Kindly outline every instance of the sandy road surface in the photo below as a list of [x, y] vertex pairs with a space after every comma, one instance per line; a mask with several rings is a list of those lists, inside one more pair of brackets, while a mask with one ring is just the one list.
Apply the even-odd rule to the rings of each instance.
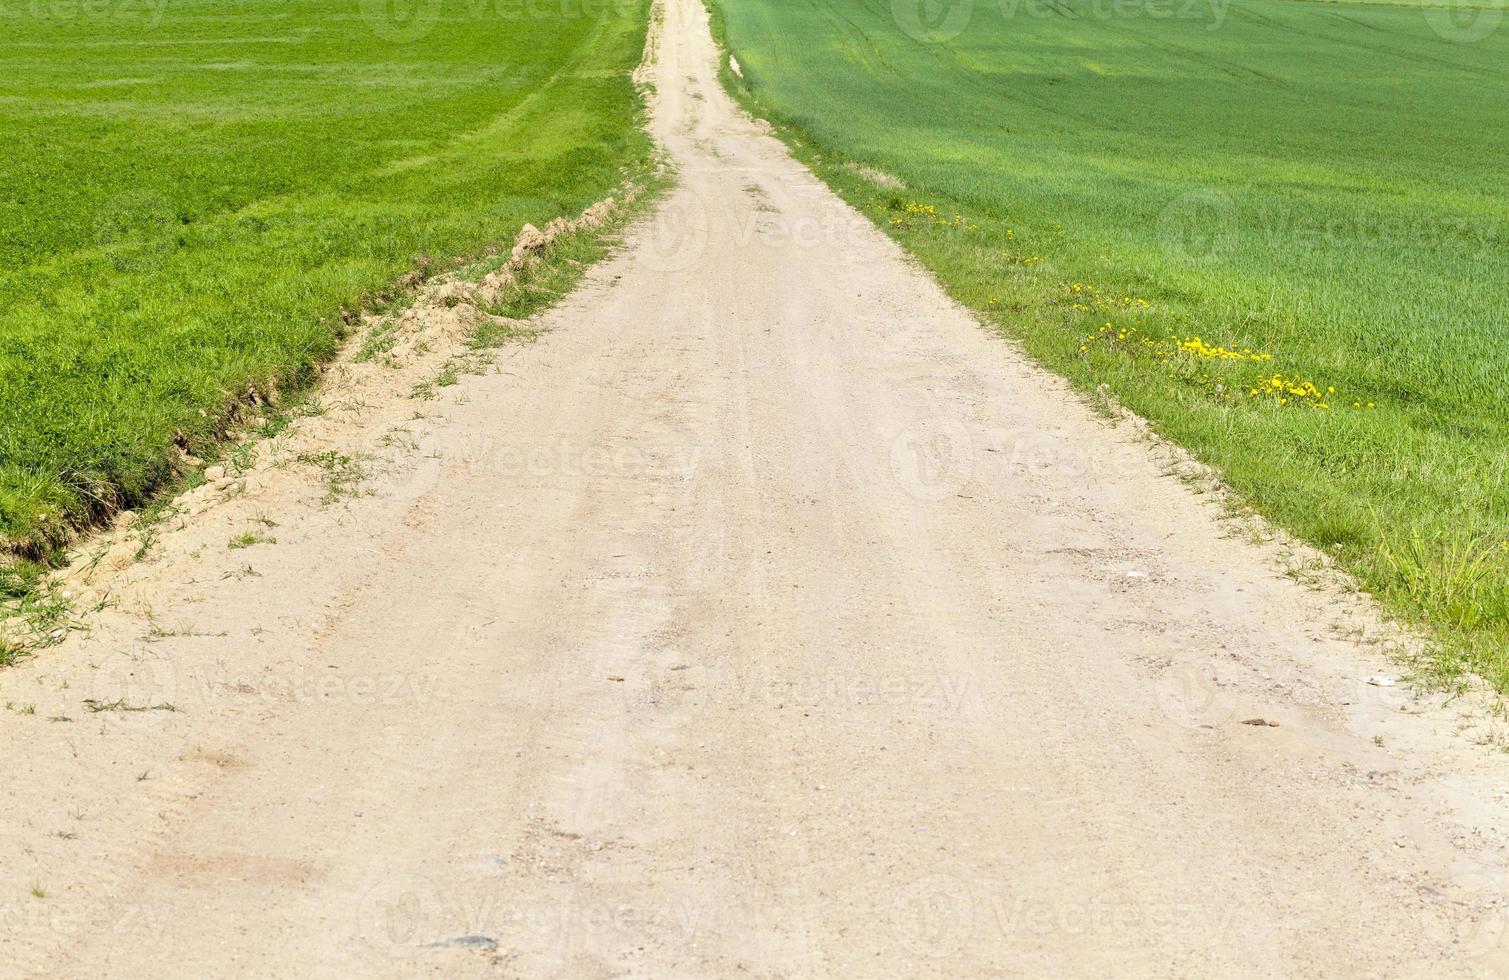
[[[95, 631], [0, 676], [10, 710], [0, 720], [0, 974], [7, 976], [1198, 976], [1504, 976], [1505, 762], [1458, 733], [1461, 716], [1364, 680], [1389, 668], [1376, 649], [1337, 635], [1369, 620], [1280, 575], [1273, 551], [1231, 536], [1209, 504], [1167, 475], [1130, 425], [1109, 426], [982, 330], [732, 106], [718, 88], [704, 14], [693, 0], [670, 0], [654, 73], [660, 96], [653, 125], [682, 170], [681, 187], [550, 321], [543, 340], [499, 354], [500, 372], [465, 380], [413, 427], [411, 464], [372, 476], [370, 495], [327, 506], [270, 506], [278, 543], [231, 551], [213, 514], [175, 531], [133, 586], [152, 588], [154, 628], [122, 607]], [[83, 699], [179, 710], [89, 711]]]

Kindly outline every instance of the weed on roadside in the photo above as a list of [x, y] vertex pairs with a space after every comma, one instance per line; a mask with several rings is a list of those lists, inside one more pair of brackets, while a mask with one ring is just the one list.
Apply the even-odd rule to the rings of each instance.
[[396, 331], [396, 322], [391, 319], [384, 319], [367, 335], [361, 346], [351, 358], [354, 363], [365, 363], [380, 355], [390, 352], [398, 342], [399, 337]]
[[102, 701], [94, 699], [86, 699], [83, 703], [89, 712], [93, 714], [113, 712], [122, 713], [166, 712], [173, 713], [178, 710], [175, 706], [169, 703], [162, 703], [150, 705], [131, 705], [123, 699], [118, 699], [110, 701]]
[[180, 513], [170, 500], [159, 500], [147, 506], [140, 512], [131, 531], [139, 544], [132, 558], [139, 561], [147, 555], [158, 539], [166, 521]]
[[437, 398], [439, 389], [456, 385], [459, 379], [460, 367], [457, 361], [453, 359], [445, 364], [433, 378], [418, 382], [413, 385], [410, 392], [410, 397], [425, 400]]
[[362, 464], [349, 455], [335, 450], [328, 450], [317, 453], [306, 452], [298, 454], [296, 461], [315, 467], [323, 472], [326, 491], [324, 502], [331, 503], [344, 498], [361, 495], [361, 485], [368, 476]]
[[229, 550], [237, 550], [251, 547], [260, 544], [276, 544], [278, 540], [274, 537], [263, 535], [253, 531], [246, 531], [231, 538], [227, 546]]
[[19, 568], [13, 566], [9, 571], [9, 578], [0, 578], [0, 666], [15, 662], [28, 651], [52, 646], [62, 641], [68, 632], [82, 625], [75, 615], [72, 601], [53, 583], [42, 576], [40, 566], [27, 565]]

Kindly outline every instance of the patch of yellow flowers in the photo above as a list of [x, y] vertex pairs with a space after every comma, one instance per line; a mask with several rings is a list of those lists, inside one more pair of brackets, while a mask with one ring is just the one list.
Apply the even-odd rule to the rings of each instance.
[[1269, 377], [1264, 377], [1257, 382], [1256, 386], [1249, 389], [1249, 397], [1265, 396], [1277, 399], [1279, 405], [1287, 405], [1293, 400], [1297, 403], [1309, 405], [1314, 408], [1324, 410], [1330, 407], [1325, 398], [1336, 393], [1334, 387], [1329, 387], [1323, 394], [1313, 382], [1296, 377], [1292, 379], [1285, 379], [1280, 373]]
[[[1087, 354], [1093, 346], [1109, 346], [1133, 356], [1146, 354], [1171, 367], [1170, 378], [1206, 383], [1215, 397], [1228, 403], [1238, 400], [1234, 392], [1246, 388], [1246, 397], [1281, 406], [1303, 406], [1316, 410], [1330, 410], [1337, 389], [1329, 385], [1323, 391], [1318, 384], [1297, 374], [1287, 378], [1281, 371], [1229, 386], [1224, 374], [1213, 377], [1196, 366], [1209, 363], [1250, 364], [1273, 361], [1273, 354], [1209, 343], [1198, 335], [1183, 337], [1169, 327], [1166, 336], [1152, 337], [1133, 324], [1119, 325], [1108, 319], [1094, 333], [1086, 334], [1079, 346], [1079, 353]], [[1064, 282], [1070, 296], [1072, 308], [1078, 312], [1138, 316], [1151, 309], [1149, 300], [1125, 292], [1105, 291], [1086, 281]], [[890, 217], [891, 227], [910, 231], [921, 225], [943, 226], [973, 231], [979, 228], [956, 213], [950, 218], [939, 216], [934, 205], [911, 200], [903, 206], [903, 214]], [[1031, 268], [1044, 262], [1038, 253], [1001, 251], [1000, 256], [1009, 264]], [[1376, 404], [1355, 399], [1351, 407], [1373, 409]], [[1016, 241], [1014, 229], [1006, 229], [1007, 241]], [[993, 297], [987, 305], [994, 306], [999, 302]]]
[[1043, 257], [1036, 253], [1015, 253], [1003, 251], [999, 254], [1009, 264], [1019, 265], [1028, 268], [1035, 266], [1042, 263]]
[[[1198, 366], [1213, 362], [1236, 365], [1272, 362], [1272, 353], [1209, 343], [1200, 336], [1181, 336], [1170, 327], [1165, 336], [1151, 336], [1135, 325], [1106, 320], [1095, 332], [1084, 335], [1077, 349], [1084, 355], [1094, 346], [1110, 347], [1133, 356], [1145, 355], [1170, 366], [1170, 379], [1203, 383], [1218, 400], [1236, 402], [1235, 391], [1246, 390], [1246, 397], [1282, 406], [1302, 406], [1317, 410], [1330, 410], [1337, 392], [1334, 386], [1323, 387], [1299, 374], [1291, 376], [1278, 372], [1228, 384], [1224, 373], [1213, 377]], [[1064, 283], [1070, 295], [1072, 308], [1082, 312], [1112, 309], [1136, 314], [1151, 307], [1147, 300], [1124, 293], [1105, 293], [1086, 282]], [[1353, 400], [1352, 408], [1376, 409], [1375, 403]]]
[[904, 215], [890, 218], [890, 225], [894, 228], [909, 230], [916, 228], [918, 223], [950, 227], [973, 231], [978, 230], [978, 226], [964, 219], [961, 214], [955, 213], [951, 220], [945, 217], [939, 217], [934, 205], [910, 200], [903, 207]]
[[1247, 360], [1258, 361], [1272, 360], [1272, 354], [1252, 352], [1250, 348], [1244, 348], [1240, 351], [1222, 346], [1210, 346], [1197, 336], [1185, 339], [1171, 337], [1180, 352], [1203, 358], [1243, 361]]
[[1086, 312], [1093, 308], [1103, 310], [1124, 310], [1128, 309], [1143, 310], [1150, 308], [1149, 302], [1145, 299], [1127, 294], [1105, 293], [1089, 283], [1076, 281], [1068, 285], [1072, 291], [1075, 301], [1072, 305], [1075, 309]]

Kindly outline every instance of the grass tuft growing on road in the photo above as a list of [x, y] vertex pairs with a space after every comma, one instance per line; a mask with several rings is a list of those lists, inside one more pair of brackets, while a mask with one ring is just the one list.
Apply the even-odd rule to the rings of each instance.
[[713, 3], [717, 28], [742, 69], [724, 80], [756, 112], [772, 120], [806, 163], [930, 268], [950, 292], [1085, 391], [1102, 384], [1161, 432], [1221, 469], [1230, 485], [1261, 514], [1325, 549], [1398, 616], [1433, 625], [1442, 649], [1433, 669], [1447, 682], [1470, 670], [1509, 691], [1509, 203], [1502, 190], [1509, 129], [1509, 92], [1509, 27], [1410, 6], [1258, 0], [1167, 5], [1088, 2], [931, 5], [852, 0], [814, 6], [749, 0]]

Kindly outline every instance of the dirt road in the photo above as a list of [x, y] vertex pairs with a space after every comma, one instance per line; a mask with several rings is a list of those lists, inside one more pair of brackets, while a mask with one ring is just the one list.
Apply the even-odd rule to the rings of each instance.
[[[365, 494], [310, 505], [283, 501], [274, 475], [231, 520], [216, 510], [167, 530], [90, 634], [0, 675], [0, 975], [61, 977], [652, 976], [1503, 976], [1507, 970], [1504, 755], [1478, 745], [1475, 708], [1432, 706], [1368, 677], [1392, 672], [1367, 613], [1282, 575], [1283, 552], [1236, 533], [1210, 499], [1163, 472], [1165, 456], [1128, 423], [1110, 425], [980, 327], [734, 107], [719, 89], [705, 15], [694, 0], [669, 0], [657, 57], [655, 130], [681, 170], [680, 187], [547, 323], [550, 332], [428, 403], [357, 411], [376, 437], [413, 439], [407, 464], [366, 474]], [[252, 521], [265, 542], [229, 549], [230, 533]]]

